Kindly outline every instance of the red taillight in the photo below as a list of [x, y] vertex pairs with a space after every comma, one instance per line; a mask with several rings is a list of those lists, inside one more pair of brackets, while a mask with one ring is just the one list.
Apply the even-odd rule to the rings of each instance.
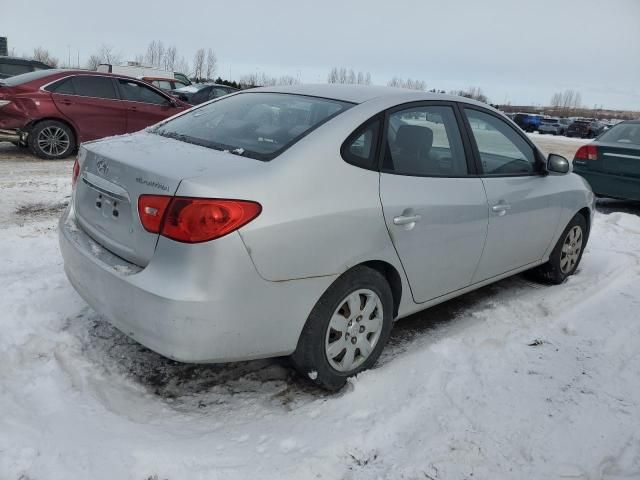
[[74, 187], [77, 181], [79, 174], [80, 169], [79, 164], [77, 158], [76, 158], [74, 162], [72, 176], [72, 187]]
[[574, 160], [598, 160], [598, 155], [597, 146], [592, 144], [588, 144], [580, 147], [575, 155]]
[[167, 207], [172, 198], [171, 196], [148, 195], [141, 195], [138, 200], [138, 209], [139, 217], [144, 228], [151, 233], [160, 233], [161, 224]]
[[255, 202], [239, 200], [213, 199], [143, 195], [139, 198], [138, 209], [141, 221], [145, 229], [153, 233], [157, 233], [177, 241], [188, 243], [196, 243], [208, 241], [219, 238], [240, 228], [258, 216], [261, 211], [261, 205]]

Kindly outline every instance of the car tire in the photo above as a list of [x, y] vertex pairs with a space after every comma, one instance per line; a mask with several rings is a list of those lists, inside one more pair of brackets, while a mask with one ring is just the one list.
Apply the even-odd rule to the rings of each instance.
[[40, 158], [54, 160], [65, 158], [71, 155], [76, 150], [76, 143], [75, 134], [69, 126], [61, 122], [53, 120], [46, 120], [36, 124], [32, 129], [28, 137], [28, 146], [32, 153]]
[[556, 284], [561, 284], [570, 276], [574, 274], [578, 266], [587, 243], [588, 237], [587, 221], [581, 213], [577, 213], [571, 220], [563, 231], [550, 256], [548, 261], [544, 264], [537, 267], [529, 272], [534, 279], [547, 283]]
[[309, 316], [300, 336], [296, 350], [291, 357], [292, 363], [301, 374], [322, 388], [332, 391], [340, 390], [346, 383], [348, 378], [373, 366], [379, 357], [389, 337], [393, 319], [393, 296], [389, 284], [380, 272], [364, 266], [357, 266], [343, 274], [332, 284], [318, 301]]

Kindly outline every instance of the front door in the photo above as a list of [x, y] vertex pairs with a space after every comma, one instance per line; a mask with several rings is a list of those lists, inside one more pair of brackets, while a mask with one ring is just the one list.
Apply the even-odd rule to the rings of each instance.
[[474, 144], [489, 205], [489, 230], [482, 258], [473, 279], [474, 283], [485, 280], [536, 262], [542, 258], [549, 247], [557, 227], [562, 207], [562, 177], [542, 174], [542, 156], [521, 133], [496, 114], [482, 109], [465, 107], [464, 110]]
[[416, 302], [424, 302], [468, 286], [480, 259], [487, 232], [487, 201], [481, 178], [469, 176], [471, 162], [461, 136], [454, 105], [444, 102], [427, 102], [392, 110], [387, 117], [385, 141], [380, 180], [380, 192], [385, 222], [410, 284], [413, 297]]
[[174, 106], [168, 97], [140, 82], [126, 79], [117, 79], [121, 98], [127, 109], [127, 125], [126, 129], [128, 133], [136, 132], [161, 121], [183, 110], [183, 108]]

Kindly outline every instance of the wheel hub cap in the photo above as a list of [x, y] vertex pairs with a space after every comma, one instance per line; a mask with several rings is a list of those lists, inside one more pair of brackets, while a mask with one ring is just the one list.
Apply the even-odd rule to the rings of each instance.
[[567, 274], [571, 272], [576, 266], [580, 256], [583, 240], [583, 235], [582, 228], [577, 225], [572, 227], [565, 238], [562, 248], [560, 258], [560, 268], [563, 273]]
[[382, 330], [383, 320], [383, 313], [382, 302], [376, 293], [368, 289], [361, 289], [351, 293], [340, 302], [330, 321], [325, 338], [325, 355], [331, 367], [340, 372], [348, 372], [354, 370], [364, 363], [371, 354], [377, 343]]

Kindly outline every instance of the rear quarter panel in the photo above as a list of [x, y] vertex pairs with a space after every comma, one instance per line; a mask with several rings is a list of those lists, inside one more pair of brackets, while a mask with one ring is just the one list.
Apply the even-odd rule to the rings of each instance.
[[365, 105], [355, 106], [318, 128], [282, 154], [269, 162], [256, 161], [257, 167], [251, 175], [217, 178], [213, 175], [184, 180], [177, 191], [178, 195], [205, 195], [258, 201], [263, 207], [262, 214], [239, 231], [258, 272], [265, 280], [278, 281], [340, 274], [352, 266], [370, 260], [381, 260], [391, 264], [403, 276], [403, 272], [387, 231], [382, 212], [379, 194], [379, 173], [350, 165], [342, 159], [339, 152], [342, 142], [362, 123], [385, 107], [386, 103], [373, 101]]

